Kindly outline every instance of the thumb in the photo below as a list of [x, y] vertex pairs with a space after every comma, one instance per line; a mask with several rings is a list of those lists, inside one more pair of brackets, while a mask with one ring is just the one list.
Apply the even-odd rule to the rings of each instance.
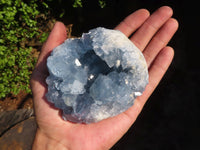
[[30, 83], [33, 95], [34, 103], [35, 110], [36, 114], [41, 114], [37, 116], [38, 118], [42, 116], [49, 116], [45, 114], [54, 114], [55, 116], [55, 110], [51, 109], [49, 109], [48, 103], [45, 99], [45, 94], [47, 89], [46, 85], [45, 80], [48, 74], [48, 72], [46, 64], [47, 58], [52, 50], [57, 46], [63, 43], [67, 37], [66, 29], [64, 24], [60, 22], [56, 22], [46, 42], [44, 43], [35, 68], [32, 74]]
[[30, 84], [32, 88], [32, 90], [38, 88], [34, 88], [34, 86], [36, 83], [36, 81], [40, 81], [39, 82], [44, 84], [45, 83], [45, 79], [48, 74], [48, 72], [46, 64], [47, 58], [52, 50], [57, 46], [64, 42], [64, 41], [67, 37], [66, 28], [64, 24], [60, 22], [56, 22], [47, 40], [43, 45], [41, 52], [39, 56], [38, 61], [34, 70], [32, 73], [31, 80]]
[[38, 60], [36, 67], [37, 71], [39, 71], [41, 73], [46, 74], [47, 72], [46, 62], [47, 58], [50, 54], [54, 48], [61, 44], [66, 40], [67, 36], [66, 28], [64, 24], [61, 22], [56, 22], [51, 32], [48, 37], [46, 42], [44, 43], [40, 54]]

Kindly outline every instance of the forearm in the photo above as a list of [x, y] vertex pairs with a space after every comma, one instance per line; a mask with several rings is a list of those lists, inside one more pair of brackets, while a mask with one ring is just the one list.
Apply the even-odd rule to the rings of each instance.
[[39, 130], [37, 130], [35, 137], [34, 144], [33, 142], [32, 150], [69, 150], [69, 149], [65, 147], [65, 146], [57, 141], [54, 140], [49, 138], [43, 133]]

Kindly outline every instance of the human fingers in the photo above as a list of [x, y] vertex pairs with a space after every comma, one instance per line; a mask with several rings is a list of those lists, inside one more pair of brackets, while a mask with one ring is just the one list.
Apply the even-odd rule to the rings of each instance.
[[144, 56], [148, 66], [150, 66], [152, 62], [159, 52], [164, 47], [165, 47], [172, 37], [177, 30], [178, 28], [178, 23], [176, 19], [170, 18], [160, 29], [152, 39], [145, 49], [144, 48], [143, 54]]
[[126, 35], [128, 37], [139, 27], [143, 24], [145, 20], [149, 17], [150, 13], [149, 14], [148, 10], [144, 9], [139, 9], [141, 10], [138, 10], [131, 14], [123, 20], [120, 24], [115, 27], [115, 30], [119, 30], [120, 31]]
[[134, 122], [141, 111], [144, 105], [149, 97], [153, 92], [157, 86], [170, 65], [174, 55], [174, 51], [173, 48], [169, 47], [166, 47], [162, 49], [156, 57], [154, 61], [149, 69], [149, 83], [146, 87], [145, 90], [141, 96], [137, 97], [138, 98], [134, 101], [134, 105], [126, 111], [124, 113], [128, 119], [130, 123], [129, 122], [130, 127], [133, 122]]
[[167, 6], [163, 6], [154, 12], [143, 24], [130, 39], [142, 52], [146, 46], [154, 35], [167, 20], [172, 16], [173, 12], [171, 8]]
[[148, 99], [148, 98], [152, 93], [155, 89], [164, 75], [172, 61], [174, 55], [174, 51], [172, 47], [166, 46], [168, 47], [165, 47], [161, 50], [152, 63], [149, 69], [149, 83], [146, 88], [142, 96], [138, 98], [141, 99], [137, 101], [140, 101], [142, 99]]
[[98, 128], [97, 135], [99, 134], [98, 132], [103, 133], [104, 133], [104, 137], [107, 137], [106, 141], [108, 141], [104, 144], [112, 145], [118, 141], [127, 131], [137, 118], [143, 107], [148, 98], [154, 90], [165, 73], [171, 62], [174, 54], [173, 49], [170, 47], [164, 47], [160, 52], [155, 59], [155, 60], [152, 64], [151, 68], [149, 70], [149, 83], [146, 88], [142, 96], [138, 97], [137, 98], [134, 102], [134, 105], [124, 112], [114, 117], [109, 118], [99, 122], [95, 124], [89, 124], [90, 130], [94, 125], [97, 129]]

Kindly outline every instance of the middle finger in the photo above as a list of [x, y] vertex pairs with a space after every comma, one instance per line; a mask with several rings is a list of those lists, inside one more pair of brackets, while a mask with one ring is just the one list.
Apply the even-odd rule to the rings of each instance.
[[167, 6], [163, 6], [153, 13], [136, 32], [130, 39], [142, 52], [146, 46], [149, 42], [153, 36], [166, 21], [172, 16], [173, 12], [171, 8]]

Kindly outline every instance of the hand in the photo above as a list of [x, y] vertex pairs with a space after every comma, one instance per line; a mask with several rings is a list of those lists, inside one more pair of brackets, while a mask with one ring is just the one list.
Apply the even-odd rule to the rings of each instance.
[[135, 101], [133, 106], [123, 113], [111, 118], [106, 119], [97, 123], [87, 124], [77, 124], [65, 121], [61, 118], [60, 110], [55, 108], [46, 100], [45, 95], [47, 91], [47, 87], [45, 80], [48, 74], [46, 63], [47, 58], [52, 50], [57, 46], [64, 42], [67, 37], [65, 26], [60, 22], [56, 23], [46, 42], [43, 46], [35, 69], [33, 72], [31, 80], [31, 86], [33, 94], [34, 106], [38, 127], [33, 147], [33, 149], [41, 150], [48, 149], [58, 150], [67, 149], [73, 149], [77, 150], [82, 149], [86, 150], [107, 149], [111, 148], [127, 131], [134, 122], [141, 111], [145, 103], [154, 90], [165, 73], [172, 60], [174, 53], [173, 48], [166, 46], [178, 28], [178, 24], [176, 20], [171, 17], [173, 12], [171, 8], [165, 6], [160, 8], [150, 16], [148, 11], [144, 9], [139, 10], [133, 13], [123, 20], [115, 29], [122, 31], [128, 38], [133, 32], [134, 34], [129, 39], [142, 51], [148, 65], [149, 73], [149, 82], [142, 96], [138, 97]]

